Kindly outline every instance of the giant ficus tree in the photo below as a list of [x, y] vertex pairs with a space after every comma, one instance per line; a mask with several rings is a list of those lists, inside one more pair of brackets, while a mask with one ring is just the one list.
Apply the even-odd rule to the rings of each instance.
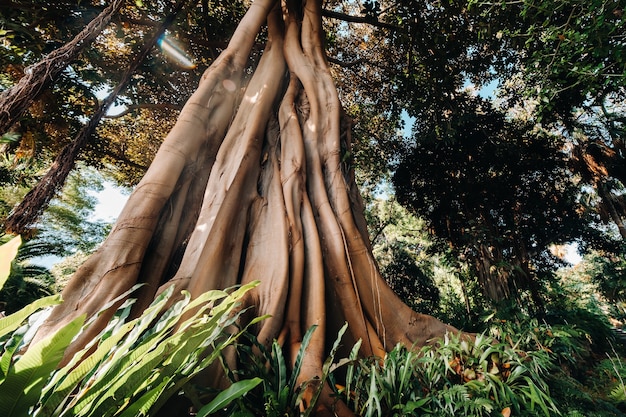
[[[146, 173], [137, 186], [105, 242], [76, 273], [63, 291], [64, 303], [54, 310], [37, 335], [41, 338], [81, 314], [94, 315], [113, 299], [139, 283], [145, 284], [138, 292], [137, 313], [149, 304], [157, 293], [171, 285], [197, 296], [205, 291], [260, 280], [261, 284], [246, 300], [255, 315], [271, 315], [254, 329], [262, 344], [279, 339], [288, 354], [298, 351], [305, 329], [317, 325], [300, 377], [305, 381], [321, 373], [327, 339], [346, 321], [350, 326], [346, 344], [362, 339], [361, 354], [382, 356], [398, 342], [420, 345], [452, 328], [429, 316], [412, 312], [383, 281], [372, 255], [359, 196], [352, 173], [342, 158], [351, 141], [349, 119], [344, 116], [324, 52], [320, 0], [294, 1], [257, 0], [252, 3], [225, 49], [206, 71]], [[111, 309], [97, 317], [66, 352], [66, 359], [96, 336], [113, 313]], [[244, 73], [259, 31], [267, 25], [267, 40], [261, 58], [251, 77]], [[325, 389], [318, 411], [329, 410], [334, 401]], [[348, 413], [339, 404], [336, 413]]]

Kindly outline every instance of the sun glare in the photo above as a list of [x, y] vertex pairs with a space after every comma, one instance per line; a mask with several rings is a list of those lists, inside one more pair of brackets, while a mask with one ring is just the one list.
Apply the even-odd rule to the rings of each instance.
[[183, 68], [188, 69], [195, 68], [196, 65], [193, 60], [185, 50], [180, 43], [166, 34], [159, 39], [158, 44], [164, 56], [170, 61]]

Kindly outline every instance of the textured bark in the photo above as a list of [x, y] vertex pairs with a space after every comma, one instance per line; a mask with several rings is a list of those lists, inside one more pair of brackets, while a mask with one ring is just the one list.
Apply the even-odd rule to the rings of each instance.
[[7, 132], [38, 96], [50, 83], [54, 82], [62, 71], [77, 58], [81, 51], [95, 39], [109, 23], [111, 19], [120, 9], [124, 3], [124, 0], [114, 0], [78, 34], [68, 43], [52, 52], [39, 62], [25, 69], [25, 74], [16, 85], [0, 93], [0, 134]]
[[[626, 218], [626, 205], [623, 198], [617, 196], [612, 193], [607, 185], [611, 178], [617, 179], [623, 183], [626, 181], [626, 172], [621, 154], [608, 146], [595, 142], [574, 146], [572, 160], [574, 169], [588, 182], [595, 188], [600, 197], [599, 212], [601, 219], [605, 222], [612, 221], [617, 227], [622, 239], [626, 239], [626, 226], [623, 219]], [[618, 149], [624, 146], [619, 143], [613, 145]]]
[[[207, 290], [258, 280], [262, 282], [245, 300], [255, 315], [270, 314], [255, 330], [261, 342], [281, 341], [288, 356], [299, 350], [304, 332], [313, 325], [318, 326], [308, 347], [300, 377], [302, 382], [320, 375], [327, 347], [327, 336], [332, 337], [345, 320], [350, 324], [345, 346], [362, 339], [362, 356], [383, 355], [398, 343], [421, 345], [454, 329], [429, 316], [416, 313], [403, 304], [382, 279], [372, 255], [360, 201], [352, 173], [341, 162], [341, 141], [349, 145], [349, 134], [322, 46], [321, 1], [289, 2], [282, 9], [272, 0], [255, 0], [224, 51], [207, 70], [157, 154], [149, 170], [130, 197], [110, 235], [97, 252], [77, 271], [62, 294], [65, 302], [54, 310], [36, 338], [49, 333], [81, 313], [93, 314], [136, 283], [145, 283], [135, 308], [138, 314], [162, 289], [172, 285], [198, 295]], [[242, 85], [245, 64], [259, 29], [267, 21], [269, 39], [260, 62], [248, 84]], [[66, 359], [95, 336], [113, 314], [114, 308], [99, 316], [66, 352]], [[322, 395], [317, 413], [350, 414], [345, 406], [335, 404], [327, 386]]]
[[167, 28], [188, 1], [188, 0], [178, 2], [170, 14], [159, 26], [153, 34], [144, 44], [141, 50], [133, 59], [122, 75], [121, 80], [99, 106], [91, 117], [89, 121], [78, 133], [72, 142], [61, 149], [49, 169], [33, 189], [28, 192], [22, 201], [11, 213], [5, 221], [4, 230], [14, 234], [28, 234], [28, 228], [36, 222], [57, 192], [64, 184], [69, 174], [75, 166], [81, 152], [92, 138], [97, 126], [120, 93], [124, 90], [131, 80], [132, 74], [136, 71]]

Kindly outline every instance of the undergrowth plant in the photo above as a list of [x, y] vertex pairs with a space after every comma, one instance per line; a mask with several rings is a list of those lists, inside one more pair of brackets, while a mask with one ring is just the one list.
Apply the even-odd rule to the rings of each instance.
[[548, 392], [545, 375], [551, 364], [549, 353], [542, 350], [524, 351], [506, 342], [500, 342], [485, 335], [478, 335], [473, 341], [449, 334], [440, 343], [414, 350], [398, 345], [382, 359], [352, 360], [347, 363], [346, 385], [337, 392], [359, 416], [402, 416], [409, 415], [432, 416], [476, 416], [513, 415], [544, 416], [557, 415], [558, 411]]
[[[247, 393], [245, 399], [241, 396], [235, 398], [228, 409], [223, 410], [221, 414], [226, 416], [273, 417], [309, 416], [315, 408], [324, 383], [332, 377], [331, 368], [342, 338], [347, 328], [347, 324], [341, 328], [328, 356], [323, 366], [323, 373], [313, 381], [306, 381], [298, 383], [303, 360], [313, 333], [317, 326], [309, 328], [302, 340], [294, 361], [291, 365], [283, 353], [283, 348], [279, 342], [274, 340], [269, 348], [258, 342], [253, 335], [245, 334], [241, 337], [236, 345], [239, 361], [238, 370], [225, 369], [232, 381], [244, 378], [243, 382], [259, 379], [260, 383]], [[313, 397], [305, 408], [303, 401], [304, 387], [313, 382], [315, 389]]]
[[[83, 316], [77, 318], [53, 334], [36, 343], [28, 343], [38, 321], [28, 320], [37, 311], [61, 302], [58, 295], [38, 300], [21, 310], [0, 320], [0, 415], [4, 417], [93, 416], [117, 416], [134, 417], [151, 415], [163, 405], [167, 399], [181, 391], [192, 378], [216, 360], [223, 349], [233, 343], [239, 335], [223, 331], [238, 320], [242, 312], [238, 305], [244, 294], [259, 283], [255, 282], [230, 292], [222, 291], [210, 291], [192, 300], [187, 292], [180, 300], [173, 302], [173, 288], [161, 294], [141, 316], [132, 320], [128, 319], [133, 300], [124, 302], [108, 325], [94, 341], [73, 357], [68, 364], [59, 368], [63, 354], [75, 336], [80, 333], [86, 324]], [[10, 272], [10, 260], [20, 242], [15, 240], [0, 248], [0, 286]], [[182, 316], [190, 317], [181, 323]], [[263, 319], [258, 317], [251, 324]]]

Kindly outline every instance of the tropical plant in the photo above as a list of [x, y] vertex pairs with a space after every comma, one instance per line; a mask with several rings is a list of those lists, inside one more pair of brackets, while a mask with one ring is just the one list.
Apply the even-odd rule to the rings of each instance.
[[520, 350], [515, 340], [498, 341], [484, 334], [477, 335], [473, 341], [449, 334], [441, 342], [415, 350], [399, 345], [389, 352], [385, 358], [374, 358], [358, 361], [354, 351], [347, 363], [346, 385], [338, 392], [359, 416], [405, 415], [446, 416], [490, 416], [500, 412], [504, 415], [509, 415], [513, 409], [513, 415], [549, 415], [558, 414], [556, 405], [550, 396], [546, 379], [548, 370], [552, 366], [550, 355], [544, 349]]
[[44, 266], [35, 264], [33, 260], [40, 256], [53, 253], [55, 248], [45, 243], [29, 241], [22, 244], [21, 238], [17, 240], [9, 235], [0, 236], [0, 243], [13, 244], [19, 241], [19, 247], [15, 256], [11, 260], [11, 272], [6, 282], [0, 288], [0, 311], [7, 313], [12, 313], [42, 297], [54, 294], [57, 290], [55, 279], [49, 270]]
[[[224, 291], [210, 291], [191, 301], [187, 292], [181, 297], [174, 297], [172, 288], [160, 295], [139, 318], [128, 320], [133, 300], [123, 302], [105, 329], [87, 346], [67, 362], [62, 362], [63, 354], [76, 335], [84, 330], [85, 316], [80, 316], [47, 337], [35, 343], [29, 342], [40, 320], [34, 320], [33, 312], [61, 302], [58, 295], [38, 300], [21, 310], [0, 320], [0, 413], [4, 416], [108, 416], [117, 415], [132, 416], [147, 415], [156, 411], [171, 397], [185, 391], [185, 384], [219, 357], [221, 350], [234, 342], [238, 334], [225, 332], [241, 316], [240, 301], [245, 293], [258, 284], [252, 283], [228, 293]], [[19, 238], [15, 239], [0, 248], [0, 260], [15, 253]], [[0, 279], [8, 275], [8, 266], [3, 263], [0, 267]], [[252, 325], [263, 318], [251, 320]], [[117, 299], [109, 308], [122, 301]]]
[[[232, 416], [237, 415], [262, 416], [272, 417], [309, 415], [314, 410], [326, 380], [331, 377], [331, 367], [343, 336], [347, 328], [347, 323], [340, 330], [331, 350], [325, 361], [322, 375], [318, 375], [313, 379], [303, 379], [301, 372], [307, 350], [313, 334], [317, 326], [309, 328], [302, 340], [291, 365], [283, 352], [283, 348], [277, 340], [273, 341], [269, 349], [262, 345], [254, 335], [247, 333], [236, 343], [238, 359], [241, 366], [236, 369], [226, 369], [232, 382], [240, 379], [253, 380], [258, 377], [261, 382], [257, 388], [249, 392], [245, 400], [238, 398], [224, 414]], [[315, 387], [313, 396], [308, 397], [306, 388], [309, 384]]]

